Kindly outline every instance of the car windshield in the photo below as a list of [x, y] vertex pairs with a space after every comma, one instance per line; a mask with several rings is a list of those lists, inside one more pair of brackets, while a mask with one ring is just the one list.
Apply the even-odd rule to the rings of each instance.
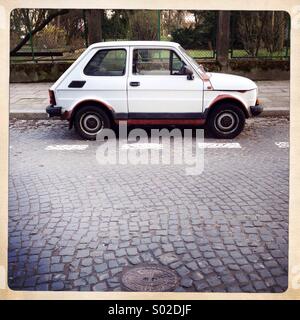
[[179, 47], [180, 50], [189, 61], [195, 69], [201, 73], [204, 77], [209, 77], [209, 76], [206, 72], [203, 66], [203, 65], [197, 63], [197, 61], [189, 55], [185, 49], [180, 46]]

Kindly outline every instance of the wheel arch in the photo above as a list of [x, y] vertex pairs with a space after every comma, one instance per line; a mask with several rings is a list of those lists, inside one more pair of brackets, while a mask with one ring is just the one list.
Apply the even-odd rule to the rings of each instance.
[[230, 96], [222, 96], [216, 98], [207, 109], [206, 119], [208, 119], [210, 115], [213, 111], [216, 108], [225, 103], [230, 103], [241, 108], [245, 115], [245, 118], [249, 118], [249, 113], [244, 103], [240, 100], [234, 97]]
[[105, 111], [105, 112], [108, 116], [112, 124], [114, 121], [114, 110], [111, 106], [107, 104], [102, 101], [94, 99], [87, 99], [77, 103], [72, 109], [72, 110], [70, 113], [68, 118], [69, 122], [69, 128], [72, 128], [74, 123], [74, 119], [76, 114], [82, 107], [87, 106], [95, 106], [101, 108], [101, 110]]

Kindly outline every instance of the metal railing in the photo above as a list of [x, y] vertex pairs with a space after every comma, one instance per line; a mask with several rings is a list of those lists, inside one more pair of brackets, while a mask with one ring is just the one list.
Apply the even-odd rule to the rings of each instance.
[[[216, 45], [218, 20], [217, 12], [210, 16], [210, 28], [204, 32], [201, 28], [206, 28], [207, 26], [195, 23], [195, 17], [191, 14], [187, 15], [186, 19], [182, 25], [178, 25], [172, 34], [166, 34], [166, 28], [163, 22], [163, 10], [157, 10], [157, 24], [152, 27], [157, 29], [157, 40], [170, 40], [179, 42], [187, 51], [192, 57], [198, 60], [214, 60], [217, 58]], [[229, 59], [277, 59], [281, 60], [290, 58], [290, 21], [286, 31], [284, 45], [280, 47], [280, 50], [271, 50], [264, 47], [263, 40], [253, 54], [251, 50], [245, 48], [245, 43], [239, 34], [239, 26], [238, 17], [233, 13], [231, 14], [230, 35], [230, 48], [228, 52]], [[25, 47], [19, 52], [11, 57], [11, 63], [42, 63], [49, 62], [53, 63], [62, 62], [72, 62], [76, 60], [84, 49], [83, 48], [77, 52], [71, 52], [66, 48], [46, 50], [34, 47], [34, 35]], [[88, 33], [85, 10], [83, 10], [84, 32], [82, 36], [86, 48], [88, 45]], [[106, 39], [103, 41], [122, 40], [131, 40], [130, 39]]]

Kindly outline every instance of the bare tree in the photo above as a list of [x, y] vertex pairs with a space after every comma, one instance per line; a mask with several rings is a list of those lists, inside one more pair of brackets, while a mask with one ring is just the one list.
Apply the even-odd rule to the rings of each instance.
[[161, 27], [163, 36], [167, 36], [172, 33], [172, 31], [176, 30], [176, 29], [185, 27], [189, 25], [189, 22], [186, 22], [186, 17], [188, 12], [184, 10], [162, 10]]
[[288, 17], [285, 12], [266, 11], [262, 12], [239, 12], [237, 28], [238, 28], [239, 39], [243, 45], [245, 50], [252, 56], [257, 57], [260, 49], [264, 49], [271, 54], [277, 51], [281, 51], [285, 45], [287, 26], [288, 28]]
[[157, 11], [139, 10], [138, 10], [131, 15], [129, 22], [129, 35], [130, 39], [135, 40], [156, 40], [157, 38], [157, 21], [158, 17], [157, 15]]
[[272, 11], [266, 13], [267, 17], [264, 27], [262, 38], [264, 45], [268, 52], [273, 53], [277, 51], [281, 51], [284, 47], [285, 43], [285, 34], [287, 26], [288, 20], [286, 16], [285, 12], [278, 12]]
[[267, 12], [262, 12], [256, 11], [258, 12], [240, 12], [238, 18], [238, 31], [240, 39], [243, 44], [245, 50], [252, 56], [256, 57], [258, 56], [258, 52], [260, 48], [264, 29], [266, 22], [267, 16]]
[[[30, 37], [34, 36], [36, 33], [40, 31], [48, 24], [54, 19], [59, 16], [68, 13], [69, 11], [65, 9], [53, 10], [55, 11], [49, 10], [41, 10], [40, 13], [36, 10], [32, 12], [28, 9], [18, 9], [20, 10], [15, 17], [11, 18], [13, 19], [17, 17], [19, 18], [19, 25], [25, 26], [25, 35], [13, 49], [11, 49], [10, 54], [13, 54], [20, 50], [30, 39]], [[23, 31], [19, 26], [19, 32]], [[17, 23], [17, 21], [14, 22]]]

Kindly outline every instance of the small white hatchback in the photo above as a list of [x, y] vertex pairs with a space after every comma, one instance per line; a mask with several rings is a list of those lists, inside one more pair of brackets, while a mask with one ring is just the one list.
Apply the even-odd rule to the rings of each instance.
[[92, 44], [49, 89], [50, 103], [46, 110], [50, 117], [58, 116], [69, 121], [71, 129], [74, 125], [77, 132], [85, 139], [95, 139], [97, 134], [104, 128], [108, 128], [122, 120], [129, 124], [142, 125], [180, 125], [205, 125], [216, 138], [234, 138], [243, 130], [246, 118], [260, 114], [263, 109], [259, 104], [257, 97], [257, 85], [252, 81], [243, 77], [219, 73], [209, 73], [191, 57], [187, 53], [179, 44], [173, 42], [151, 41], [127, 41], [125, 42], [104, 42]]

